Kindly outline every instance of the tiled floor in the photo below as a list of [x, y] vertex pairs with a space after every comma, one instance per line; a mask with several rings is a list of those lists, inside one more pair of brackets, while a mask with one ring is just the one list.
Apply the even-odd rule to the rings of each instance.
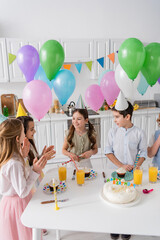
[[[61, 240], [110, 240], [110, 234], [98, 233], [92, 233], [78, 232], [64, 231], [60, 231], [60, 234]], [[134, 234], [131, 238], [131, 240], [160, 240], [160, 237], [144, 236], [136, 236]], [[44, 240], [56, 240], [56, 232], [53, 230], [48, 230], [48, 235], [44, 236], [43, 239]], [[121, 238], [122, 237], [118, 238], [121, 239]]]

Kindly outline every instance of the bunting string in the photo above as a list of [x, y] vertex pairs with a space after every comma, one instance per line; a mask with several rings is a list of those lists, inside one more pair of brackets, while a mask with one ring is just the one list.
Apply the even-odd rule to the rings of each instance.
[[[80, 73], [82, 69], [82, 64], [85, 63], [85, 64], [89, 70], [90, 72], [92, 69], [93, 62], [95, 61], [95, 60], [91, 61], [77, 63], [63, 64], [63, 68], [69, 70], [71, 69], [71, 65], [74, 64], [78, 72]], [[110, 59], [110, 62], [111, 60], [114, 65], [115, 61], [115, 53], [119, 54], [118, 53], [118, 51], [117, 51], [115, 52], [114, 52], [106, 56], [107, 57]], [[16, 55], [10, 53], [8, 54], [9, 64], [10, 64], [16, 59]], [[102, 58], [97, 58], [96, 60], [99, 63], [102, 68], [104, 68], [104, 58], [106, 57], [100, 57]]]

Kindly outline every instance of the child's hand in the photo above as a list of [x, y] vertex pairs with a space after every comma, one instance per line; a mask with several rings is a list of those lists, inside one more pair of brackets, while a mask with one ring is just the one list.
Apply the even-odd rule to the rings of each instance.
[[133, 166], [131, 165], [123, 165], [122, 167], [127, 171], [131, 171], [133, 168]]
[[79, 157], [75, 154], [73, 153], [69, 153], [69, 157], [75, 159], [73, 160], [79, 161]]
[[49, 160], [55, 157], [54, 154], [55, 156], [56, 150], [55, 152], [53, 148], [52, 150], [48, 151], [44, 154], [42, 155], [45, 156], [47, 160]]
[[45, 146], [42, 152], [42, 156], [43, 155], [48, 152], [49, 152], [54, 149], [54, 145], [49, 146], [48, 148]]
[[42, 156], [38, 161], [38, 158], [35, 158], [33, 162], [33, 171], [38, 172], [36, 173], [40, 173], [45, 166], [47, 162], [47, 160], [45, 156]]
[[27, 137], [25, 137], [23, 143], [22, 148], [21, 146], [21, 151], [23, 158], [27, 157], [30, 149], [30, 143]]
[[90, 151], [87, 151], [83, 153], [79, 156], [80, 158], [87, 159], [91, 157], [92, 155], [92, 150], [88, 150]]

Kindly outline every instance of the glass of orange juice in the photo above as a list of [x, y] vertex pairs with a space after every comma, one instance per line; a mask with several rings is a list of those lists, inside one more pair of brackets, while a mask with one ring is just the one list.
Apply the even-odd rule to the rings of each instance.
[[76, 171], [76, 174], [77, 184], [81, 186], [83, 184], [84, 184], [85, 175], [85, 171], [82, 169], [78, 169], [80, 170]]
[[158, 165], [154, 163], [150, 163], [149, 166], [149, 182], [152, 183], [156, 183], [157, 181], [158, 167]]
[[140, 167], [136, 169], [134, 169], [133, 174], [133, 178], [134, 184], [139, 185], [143, 184], [142, 183], [143, 169]]
[[59, 179], [61, 181], [65, 181], [67, 177], [67, 170], [65, 165], [60, 165], [59, 167], [58, 165], [58, 169]]

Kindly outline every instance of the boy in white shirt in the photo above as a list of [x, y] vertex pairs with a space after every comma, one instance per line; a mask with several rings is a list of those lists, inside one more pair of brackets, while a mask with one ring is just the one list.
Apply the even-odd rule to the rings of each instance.
[[[116, 127], [109, 130], [107, 142], [105, 150], [105, 154], [109, 160], [109, 168], [118, 168], [123, 167], [127, 171], [131, 171], [133, 168], [138, 154], [139, 152], [139, 159], [136, 166], [140, 166], [143, 162], [147, 156], [147, 142], [146, 137], [144, 131], [133, 125], [131, 121], [133, 111], [133, 107], [130, 102], [126, 101], [122, 92], [120, 92], [115, 106], [112, 110], [114, 118], [114, 122], [116, 123]], [[119, 239], [119, 234], [111, 234], [111, 239]], [[122, 235], [122, 239], [130, 239], [131, 235]]]

